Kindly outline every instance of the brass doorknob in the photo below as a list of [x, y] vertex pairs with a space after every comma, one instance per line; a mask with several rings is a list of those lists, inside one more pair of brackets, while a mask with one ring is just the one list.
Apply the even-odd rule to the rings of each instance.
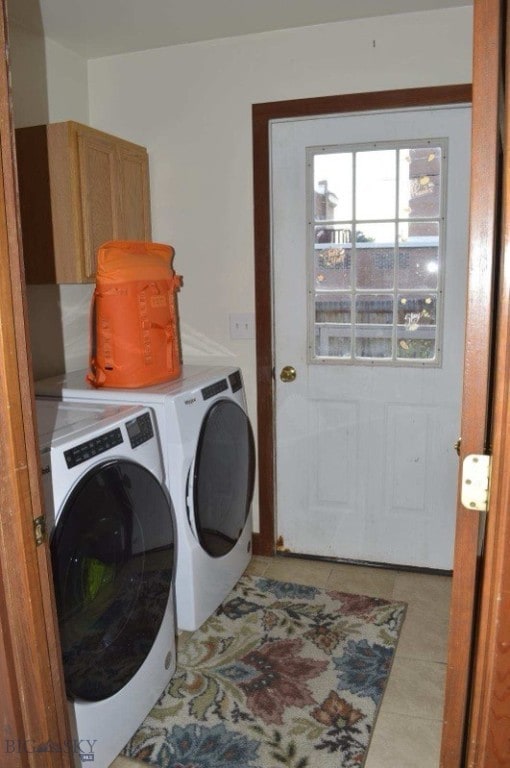
[[285, 383], [291, 382], [295, 380], [297, 373], [295, 367], [288, 365], [283, 367], [280, 373], [280, 379]]

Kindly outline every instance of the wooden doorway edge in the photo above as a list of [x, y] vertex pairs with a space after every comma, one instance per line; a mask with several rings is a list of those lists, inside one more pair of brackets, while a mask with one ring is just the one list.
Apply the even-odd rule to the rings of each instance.
[[[27, 332], [24, 279], [20, 244], [18, 200], [11, 105], [6, 16], [6, 2], [2, 0], [0, 16], [0, 32], [3, 54], [0, 70], [0, 432], [0, 675], [2, 730], [0, 745], [0, 765], [8, 767], [67, 768], [72, 767], [71, 744], [47, 543], [36, 546], [33, 520], [43, 514], [33, 408], [32, 377]], [[53, 751], [34, 753], [34, 747], [53, 743]]]

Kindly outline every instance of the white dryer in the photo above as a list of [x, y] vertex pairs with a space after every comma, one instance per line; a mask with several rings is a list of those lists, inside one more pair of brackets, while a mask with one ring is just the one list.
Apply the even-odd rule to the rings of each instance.
[[123, 404], [141, 403], [153, 409], [160, 429], [167, 484], [175, 512], [177, 535], [176, 605], [177, 624], [179, 629], [192, 631], [199, 627], [217, 608], [241, 576], [251, 557], [252, 522], [251, 505], [254, 484], [255, 460], [253, 435], [247, 412], [241, 371], [237, 368], [184, 365], [180, 379], [164, 384], [137, 389], [94, 388], [86, 383], [86, 370], [78, 371], [36, 382], [36, 393], [80, 402], [98, 401]]
[[92, 762], [98, 768], [105, 768], [114, 760], [149, 712], [175, 671], [176, 660], [174, 611], [175, 529], [170, 499], [163, 481], [163, 464], [153, 416], [148, 408], [105, 405], [101, 403], [64, 403], [57, 400], [35, 398], [44, 495], [66, 689], [74, 735], [73, 749], [76, 766]]

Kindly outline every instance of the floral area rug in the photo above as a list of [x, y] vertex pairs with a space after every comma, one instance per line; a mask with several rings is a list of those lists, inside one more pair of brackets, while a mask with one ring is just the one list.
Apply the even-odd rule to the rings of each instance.
[[391, 667], [405, 611], [404, 603], [316, 588], [252, 576], [243, 576], [215, 614], [178, 648], [178, 670], [154, 708], [128, 744], [122, 754], [162, 768], [313, 768], [359, 768], [364, 764], [373, 727]]

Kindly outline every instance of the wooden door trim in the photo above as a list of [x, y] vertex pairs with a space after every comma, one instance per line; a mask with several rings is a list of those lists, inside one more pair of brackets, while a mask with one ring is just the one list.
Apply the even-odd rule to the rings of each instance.
[[2, 0], [0, 11], [0, 37], [4, 55], [0, 64], [0, 421], [0, 496], [2, 500], [0, 536], [0, 636], [2, 643], [0, 658], [0, 682], [3, 731], [0, 744], [0, 762], [2, 766], [33, 766], [49, 768], [72, 768], [71, 754], [63, 752], [34, 753], [22, 748], [51, 741], [62, 746], [70, 739], [63, 675], [47, 546], [35, 544], [33, 520], [42, 513], [42, 507], [33, 411], [32, 374], [29, 360], [23, 271], [21, 265], [20, 235], [12, 118], [10, 110], [9, 73], [5, 0]]
[[[495, 364], [494, 414], [492, 436], [492, 475], [489, 508], [481, 579], [480, 604], [475, 645], [475, 666], [472, 684], [468, 744], [468, 757], [466, 765], [478, 768], [491, 768], [510, 765], [510, 742], [508, 730], [510, 707], [509, 681], [510, 677], [510, 658], [508, 653], [510, 630], [510, 406], [509, 398], [510, 384], [510, 220], [508, 206], [510, 202], [510, 178], [506, 160], [503, 193], [505, 204], [505, 219], [503, 223], [504, 241], [502, 253], [502, 270], [497, 329], [497, 344]], [[507, 130], [506, 141], [510, 140], [510, 131]]]
[[[488, 449], [491, 354], [493, 326], [495, 269], [494, 256], [498, 235], [499, 138], [501, 105], [500, 91], [501, 53], [501, 0], [481, 0], [474, 3], [473, 85], [468, 287], [461, 429], [461, 445], [459, 471], [459, 490], [461, 481], [462, 461], [468, 454], [484, 454]], [[454, 578], [452, 586], [445, 698], [440, 766], [444, 768], [455, 768], [464, 764], [466, 743], [466, 724], [470, 693], [474, 627], [477, 594], [480, 513], [464, 508], [458, 500], [454, 558]]]
[[258, 462], [260, 523], [259, 532], [254, 535], [254, 550], [255, 554], [272, 555], [275, 550], [275, 441], [274, 362], [272, 319], [270, 185], [270, 146], [269, 137], [270, 121], [278, 119], [291, 119], [312, 116], [404, 108], [450, 105], [471, 102], [471, 84], [456, 85], [350, 94], [254, 104], [252, 108], [255, 262], [255, 295], [257, 326], [256, 346], [257, 376]]
[[[501, 199], [495, 203], [502, 213], [501, 244], [495, 243], [495, 261], [499, 261], [497, 316], [495, 335], [494, 383], [491, 440], [492, 459], [490, 496], [482, 568], [479, 615], [475, 643], [475, 665], [473, 677], [468, 742], [467, 765], [479, 768], [508, 765], [510, 761], [510, 741], [508, 737], [510, 660], [508, 652], [508, 639], [510, 635], [510, 435], [509, 431], [510, 407], [509, 397], [510, 385], [510, 163], [508, 153], [510, 137], [510, 91], [506, 85], [506, 94], [499, 86], [496, 68], [500, 61], [495, 48], [488, 62], [486, 55], [481, 58], [486, 69], [491, 62], [493, 100], [499, 95], [500, 111], [493, 103], [493, 110], [502, 133], [502, 176]], [[509, 19], [505, 18], [506, 4], [499, 0], [492, 0], [486, 4], [486, 14], [480, 23], [480, 35], [497, 34], [494, 25], [500, 20], [500, 29], [507, 28], [500, 36], [501, 65], [505, 68], [499, 82], [508, 84], [510, 73], [510, 49], [503, 50], [502, 40], [509, 40]], [[475, 55], [483, 53], [475, 48]]]

